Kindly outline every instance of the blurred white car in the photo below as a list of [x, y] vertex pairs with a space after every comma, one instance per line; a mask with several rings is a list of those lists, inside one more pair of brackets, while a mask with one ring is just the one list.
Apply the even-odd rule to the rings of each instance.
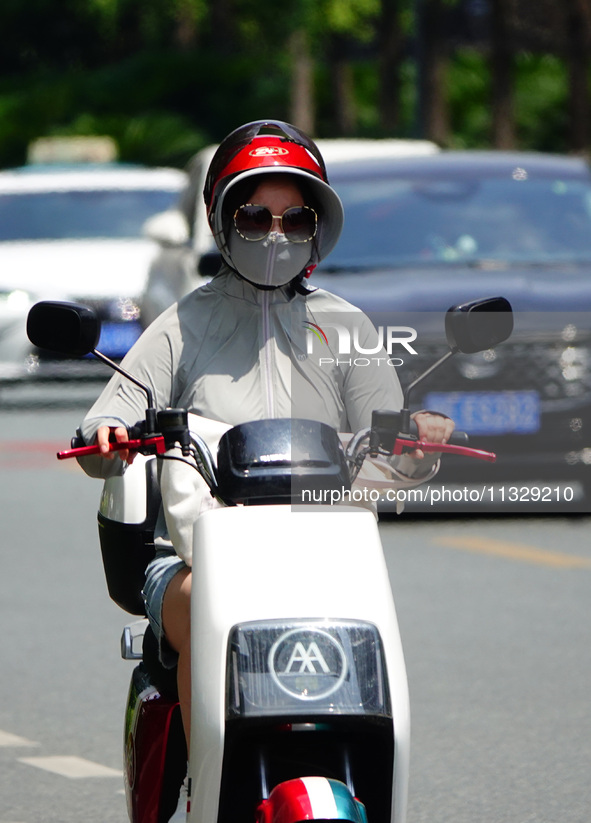
[[[208, 225], [202, 194], [207, 170], [217, 146], [210, 146], [197, 153], [188, 166], [189, 182], [175, 208], [149, 219], [144, 228], [146, 234], [161, 245], [160, 254], [154, 258], [144, 292], [140, 300], [142, 324], [148, 325], [164, 310], [197, 287], [204, 284], [219, 268], [221, 260]], [[361, 159], [381, 159], [423, 156], [437, 153], [440, 149], [433, 142], [421, 140], [383, 139], [328, 139], [316, 141], [326, 162], [329, 179], [331, 179], [331, 167]]]
[[177, 169], [134, 166], [90, 164], [65, 167], [31, 165], [0, 172], [0, 382], [26, 378], [92, 376], [90, 361], [73, 368], [32, 348], [26, 337], [25, 322], [28, 308], [40, 299], [71, 300], [96, 307], [103, 321], [103, 332], [99, 347], [108, 356], [120, 359], [141, 332], [139, 298], [144, 289], [151, 262], [159, 247], [156, 242], [142, 234], [142, 226], [148, 217], [172, 207], [187, 182], [186, 174]]

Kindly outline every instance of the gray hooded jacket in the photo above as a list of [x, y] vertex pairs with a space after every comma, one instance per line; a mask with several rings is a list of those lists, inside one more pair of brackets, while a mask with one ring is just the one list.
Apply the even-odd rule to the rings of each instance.
[[[403, 396], [396, 372], [379, 341], [376, 329], [360, 309], [321, 289], [300, 295], [291, 285], [271, 290], [260, 290], [225, 267], [210, 283], [196, 290], [154, 320], [128, 354], [121, 365], [152, 388], [157, 409], [180, 406], [195, 414], [232, 425], [256, 419], [283, 417], [299, 417], [323, 421], [340, 432], [354, 432], [370, 425], [373, 409], [400, 409]], [[92, 442], [100, 425], [131, 427], [144, 417], [146, 400], [144, 392], [116, 373], [87, 415], [81, 428], [86, 443]], [[88, 459], [83, 467], [92, 474], [104, 477], [103, 471], [93, 471], [93, 464], [111, 462]], [[426, 458], [420, 467], [421, 476], [430, 472], [433, 461]], [[115, 465], [101, 467], [111, 474], [119, 461], [112, 461]]]
[[[302, 294], [291, 285], [269, 290], [261, 290], [225, 267], [212, 281], [167, 310], [149, 326], [121, 364], [152, 389], [157, 410], [179, 406], [196, 415], [229, 425], [265, 418], [297, 417], [322, 421], [340, 432], [355, 432], [370, 425], [373, 409], [400, 409], [403, 397], [396, 372], [378, 338], [378, 332], [363, 312], [322, 289]], [[92, 443], [100, 425], [130, 427], [145, 417], [146, 393], [116, 373], [82, 422], [84, 441]], [[398, 476], [398, 485], [414, 485], [434, 473], [437, 456], [433, 454], [418, 462], [407, 455], [390, 460]], [[108, 461], [96, 456], [79, 460], [88, 475], [104, 478], [125, 471], [121, 459]], [[160, 537], [167, 538], [161, 521]], [[168, 517], [171, 536], [175, 532]]]

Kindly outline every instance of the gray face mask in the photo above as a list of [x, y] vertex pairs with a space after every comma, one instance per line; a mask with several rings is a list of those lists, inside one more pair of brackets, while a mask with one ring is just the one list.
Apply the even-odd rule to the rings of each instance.
[[264, 240], [253, 242], [244, 239], [233, 229], [227, 243], [234, 268], [246, 279], [256, 285], [276, 288], [285, 285], [301, 272], [310, 261], [312, 254], [311, 241], [300, 243], [292, 243], [281, 233], [273, 231]]

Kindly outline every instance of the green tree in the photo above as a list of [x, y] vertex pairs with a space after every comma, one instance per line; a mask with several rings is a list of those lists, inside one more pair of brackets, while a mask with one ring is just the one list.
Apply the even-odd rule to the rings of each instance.
[[23, 162], [28, 140], [48, 134], [108, 133], [117, 138], [123, 159], [182, 165], [204, 143], [217, 140], [240, 122], [265, 116], [289, 119], [317, 136], [414, 134], [431, 138], [444, 145], [542, 148], [587, 151], [591, 138], [589, 118], [589, 59], [591, 40], [591, 0], [479, 0], [483, 24], [477, 37], [465, 27], [476, 5], [468, 0], [299, 0], [281, 9], [255, 0], [59, 0], [4, 1], [0, 6], [3, 48], [0, 54], [0, 164]]
[[492, 138], [493, 145], [500, 149], [514, 149], [516, 144], [513, 97], [514, 79], [514, 41], [512, 19], [512, 0], [491, 0], [491, 42], [490, 55], [491, 70]]
[[447, 83], [448, 69], [448, 43], [444, 35], [446, 14], [447, 0], [416, 0], [416, 9], [417, 17], [416, 24], [418, 75], [418, 89], [419, 101], [418, 106], [419, 134], [442, 145], [449, 144], [449, 120]]
[[381, 0], [380, 14], [377, 26], [379, 105], [379, 120], [381, 128], [384, 134], [396, 134], [401, 123], [402, 64], [404, 53], [406, 38], [404, 19], [409, 19], [409, 15], [402, 0]]
[[577, 153], [588, 152], [590, 139], [589, 114], [589, 70], [590, 62], [589, 55], [591, 43], [591, 0], [567, 0], [564, 9], [566, 17], [566, 50], [569, 80], [569, 109], [570, 131], [569, 140], [570, 150]]

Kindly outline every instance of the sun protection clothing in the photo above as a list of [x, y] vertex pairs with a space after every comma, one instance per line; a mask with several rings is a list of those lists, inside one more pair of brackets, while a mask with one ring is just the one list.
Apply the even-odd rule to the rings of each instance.
[[[181, 407], [201, 416], [232, 425], [262, 418], [299, 417], [322, 421], [340, 432], [353, 432], [370, 425], [373, 409], [400, 409], [403, 398], [395, 367], [388, 364], [389, 356], [379, 343], [377, 330], [363, 312], [336, 296], [321, 289], [299, 294], [291, 285], [271, 290], [260, 290], [225, 267], [210, 283], [194, 291], [155, 319], [128, 353], [121, 365], [153, 390], [156, 408]], [[82, 431], [85, 441], [92, 443], [99, 425], [131, 426], [145, 417], [146, 394], [123, 376], [115, 374], [83, 421]]]
[[[228, 426], [258, 419], [296, 417], [322, 421], [340, 432], [354, 432], [371, 425], [371, 413], [377, 409], [399, 409], [402, 405], [402, 393], [396, 372], [378, 337], [378, 332], [365, 314], [342, 299], [320, 289], [303, 294], [291, 285], [271, 290], [260, 290], [226, 267], [209, 283], [193, 292], [154, 321], [126, 356], [122, 366], [151, 387], [157, 409], [179, 406], [200, 417], [223, 424], [217, 436]], [[93, 442], [99, 425], [130, 427], [145, 417], [146, 393], [116, 373], [83, 421], [82, 432], [86, 443]], [[434, 473], [437, 456], [427, 456], [419, 462], [405, 456], [391, 459], [394, 467], [409, 479], [399, 478], [401, 485], [414, 485]], [[119, 457], [110, 462], [97, 456], [80, 460], [87, 474], [104, 477], [121, 472], [124, 467]], [[204, 489], [205, 500], [196, 508], [209, 505], [210, 494]], [[171, 537], [178, 531], [167, 517]], [[177, 510], [184, 508], [177, 497]]]

